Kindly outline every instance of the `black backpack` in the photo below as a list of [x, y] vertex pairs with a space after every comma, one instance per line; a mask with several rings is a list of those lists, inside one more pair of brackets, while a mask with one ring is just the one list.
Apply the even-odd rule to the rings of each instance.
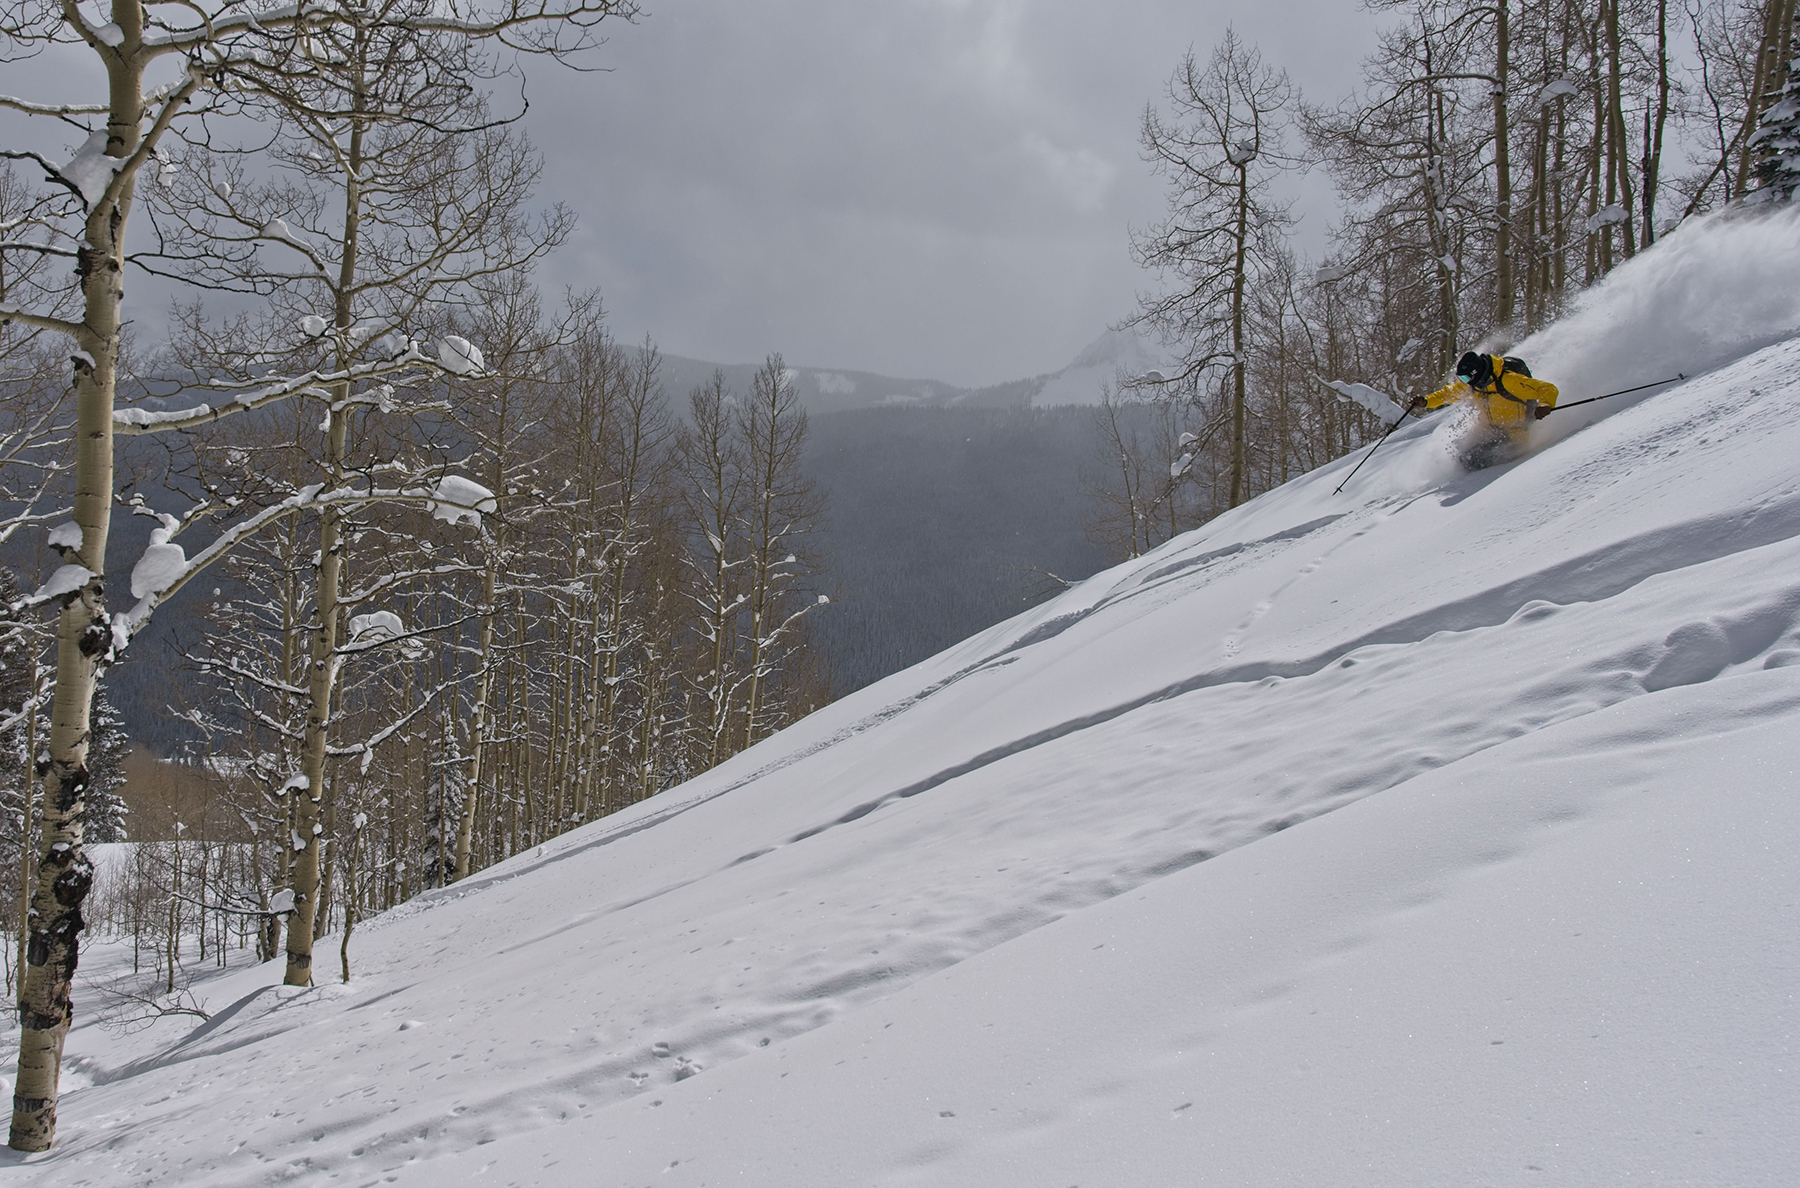
[[1531, 370], [1525, 361], [1517, 357], [1509, 356], [1504, 356], [1503, 361], [1506, 372], [1519, 374], [1527, 378], [1532, 378]]

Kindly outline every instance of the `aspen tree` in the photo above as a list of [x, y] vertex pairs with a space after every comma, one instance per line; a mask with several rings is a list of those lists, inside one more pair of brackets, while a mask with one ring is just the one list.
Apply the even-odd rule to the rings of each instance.
[[[86, 44], [107, 76], [107, 102], [84, 106], [46, 105], [9, 97], [0, 103], [25, 115], [65, 121], [104, 119], [66, 164], [34, 148], [0, 150], [8, 158], [34, 161], [67, 196], [62, 243], [31, 244], [31, 251], [74, 259], [79, 313], [8, 300], [0, 306], [0, 320], [65, 335], [73, 341], [75, 422], [72, 528], [59, 539], [66, 563], [41, 597], [60, 608], [46, 787], [45, 849], [40, 861], [21, 1021], [22, 1031], [11, 1145], [33, 1152], [53, 1144], [61, 1049], [72, 1015], [70, 992], [82, 923], [81, 906], [93, 881], [82, 835], [89, 713], [96, 681], [120, 644], [176, 586], [152, 588], [129, 619], [116, 622], [106, 607], [103, 581], [113, 493], [114, 402], [122, 330], [127, 226], [142, 168], [158, 148], [184, 106], [228, 67], [242, 66], [270, 37], [314, 36], [345, 18], [346, 11], [319, 5], [252, 11], [233, 5], [181, 5], [112, 0], [108, 24], [95, 25], [75, 7], [9, 3], [0, 9], [0, 35], [25, 51], [52, 42]], [[491, 9], [441, 15], [421, 8], [411, 16], [417, 25], [452, 29], [464, 39], [508, 35], [520, 49], [561, 52], [590, 42], [592, 25], [604, 16], [629, 12], [610, 0], [547, 6], [503, 1]], [[147, 72], [162, 58], [180, 64], [163, 86], [146, 89]], [[171, 537], [183, 523], [164, 523], [161, 563], [171, 562]], [[207, 409], [202, 422], [257, 405], [246, 400], [228, 408]], [[292, 394], [267, 392], [268, 401]], [[142, 416], [122, 424], [144, 426]]]
[[1228, 506], [1235, 506], [1245, 498], [1247, 288], [1289, 226], [1288, 208], [1267, 197], [1273, 179], [1286, 161], [1280, 137], [1293, 95], [1288, 79], [1228, 29], [1203, 68], [1189, 52], [1168, 84], [1169, 115], [1147, 108], [1140, 137], [1148, 160], [1169, 183], [1169, 214], [1152, 228], [1134, 236], [1133, 250], [1138, 262], [1166, 279], [1170, 287], [1141, 301], [1136, 321], [1155, 330], [1181, 358], [1170, 388], [1203, 394], [1207, 380], [1221, 381], [1223, 408], [1213, 415], [1229, 423], [1231, 454]]
[[731, 754], [733, 715], [744, 678], [739, 669], [739, 608], [746, 597], [743, 528], [746, 504], [753, 495], [747, 488], [741, 442], [735, 430], [735, 418], [722, 373], [715, 372], [710, 381], [690, 394], [690, 424], [683, 426], [678, 442], [683, 482], [683, 501], [694, 539], [691, 595], [696, 611], [696, 631], [700, 641], [699, 670], [691, 679], [699, 713], [696, 741], [702, 767], [715, 766]]
[[755, 374], [749, 399], [741, 407], [738, 419], [747, 492], [744, 513], [746, 575], [744, 595], [745, 687], [742, 716], [744, 749], [780, 725], [786, 706], [769, 706], [779, 670], [804, 616], [821, 602], [807, 600], [795, 587], [811, 568], [805, 557], [807, 536], [817, 528], [823, 508], [815, 487], [800, 471], [808, 421], [781, 355], [773, 354]]
[[1736, 189], [1740, 194], [1749, 187], [1755, 156], [1751, 143], [1752, 136], [1767, 109], [1776, 103], [1786, 80], [1791, 56], [1790, 37], [1796, 10], [1795, 0], [1763, 0], [1761, 33], [1758, 41], [1752, 74], [1752, 85], [1737, 141], [1739, 145]]

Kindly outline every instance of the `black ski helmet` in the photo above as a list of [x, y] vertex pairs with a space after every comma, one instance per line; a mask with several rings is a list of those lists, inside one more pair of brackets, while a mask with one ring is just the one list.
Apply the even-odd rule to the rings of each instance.
[[1472, 351], [1463, 353], [1457, 364], [1456, 369], [1457, 378], [1466, 384], [1477, 387], [1484, 386], [1493, 379], [1493, 366], [1489, 356]]

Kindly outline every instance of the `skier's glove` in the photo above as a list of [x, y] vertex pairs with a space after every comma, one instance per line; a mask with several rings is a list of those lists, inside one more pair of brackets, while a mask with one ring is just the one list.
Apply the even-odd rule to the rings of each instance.
[[1541, 420], [1548, 416], [1553, 411], [1553, 407], [1548, 407], [1540, 405], [1535, 410], [1535, 415], [1536, 419]]

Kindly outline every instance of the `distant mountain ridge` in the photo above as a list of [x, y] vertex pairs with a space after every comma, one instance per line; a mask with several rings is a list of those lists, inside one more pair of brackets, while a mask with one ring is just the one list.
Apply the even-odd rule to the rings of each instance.
[[[812, 412], [833, 412], [886, 407], [937, 407], [1016, 409], [1099, 404], [1102, 388], [1122, 371], [1133, 376], [1162, 365], [1162, 357], [1152, 343], [1133, 331], [1108, 330], [1081, 350], [1067, 366], [1057, 371], [973, 389], [931, 379], [908, 379], [849, 369], [790, 366], [791, 379], [805, 407]], [[678, 401], [710, 379], [715, 370], [722, 372], [730, 389], [748, 392], [759, 363], [721, 364], [675, 355], [664, 355], [662, 377], [668, 392]]]

